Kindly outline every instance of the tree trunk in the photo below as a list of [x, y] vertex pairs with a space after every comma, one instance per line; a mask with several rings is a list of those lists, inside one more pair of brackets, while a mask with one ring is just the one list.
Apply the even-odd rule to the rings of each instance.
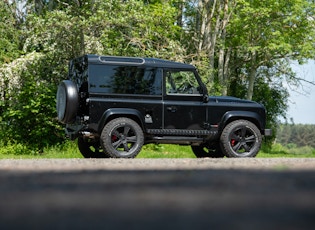
[[227, 93], [226, 87], [226, 83], [224, 79], [224, 54], [225, 52], [223, 47], [221, 47], [219, 51], [218, 66], [218, 77], [221, 88], [221, 94], [225, 96]]
[[[223, 88], [222, 92], [225, 96], [227, 93], [228, 68], [230, 51], [227, 53], [225, 46], [226, 28], [230, 20], [233, 10], [236, 5], [236, 1], [232, 0], [199, 0], [198, 3], [196, 18], [196, 30], [195, 37], [197, 40], [196, 46], [198, 54], [202, 53], [206, 53], [209, 60], [209, 69], [214, 70], [215, 68], [215, 61], [218, 57], [218, 78]], [[213, 76], [209, 76], [209, 81], [212, 81]], [[215, 55], [215, 52], [218, 52], [218, 55]], [[218, 47], [218, 43], [221, 47]]]
[[213, 34], [214, 34], [212, 30], [212, 23], [217, 4], [217, 0], [199, 0], [198, 5], [198, 13], [197, 17], [199, 22], [197, 26], [197, 33], [199, 33], [199, 44], [198, 46], [199, 50], [205, 49], [207, 50], [211, 47], [212, 39], [211, 39]]
[[183, 27], [183, 16], [184, 8], [185, 0], [183, 0], [179, 2], [177, 7], [178, 8], [177, 23], [178, 26]]
[[[222, 85], [221, 94], [224, 96], [226, 96], [228, 91], [230, 81], [229, 68], [229, 64], [231, 52], [231, 48], [229, 48], [226, 50], [221, 49], [219, 53], [219, 64], [220, 62], [220, 61], [224, 61], [218, 66], [220, 67], [218, 72], [219, 76], [219, 79], [221, 79], [221, 87]], [[222, 58], [221, 56], [222, 54]], [[220, 60], [221, 58], [222, 60]]]
[[257, 55], [256, 50], [253, 54], [252, 52], [251, 64], [248, 79], [248, 85], [247, 98], [248, 100], [252, 100], [253, 94], [254, 84], [257, 70], [256, 63], [256, 59]]
[[[218, 63], [218, 78], [222, 88], [221, 90], [221, 94], [225, 96], [227, 95], [228, 83], [228, 70], [229, 58], [230, 52], [226, 52], [226, 48], [225, 44], [226, 40], [226, 27], [229, 21], [230, 16], [229, 13], [229, 9], [228, 0], [224, 0], [223, 2], [223, 6], [222, 8], [222, 4], [219, 9], [223, 8], [223, 18], [221, 19], [220, 28], [218, 28], [218, 32], [220, 31], [219, 35], [220, 41], [220, 45]], [[217, 20], [219, 21], [219, 17]]]

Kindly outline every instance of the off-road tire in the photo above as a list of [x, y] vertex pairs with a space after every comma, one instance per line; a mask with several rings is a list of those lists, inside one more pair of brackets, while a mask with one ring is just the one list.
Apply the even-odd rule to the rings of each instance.
[[144, 135], [142, 130], [138, 123], [133, 120], [128, 118], [123, 117], [121, 118], [117, 118], [110, 121], [106, 124], [102, 131], [100, 139], [101, 139], [101, 143], [102, 147], [107, 154], [111, 157], [116, 158], [132, 158], [136, 157], [141, 150], [144, 142]]
[[72, 123], [75, 119], [79, 106], [79, 98], [78, 91], [76, 86], [72, 81], [68, 80], [63, 80], [58, 87], [57, 94], [57, 106], [58, 120], [62, 123], [66, 124], [67, 123]]
[[228, 124], [224, 129], [221, 135], [220, 140], [222, 152], [228, 157], [255, 157], [260, 149], [262, 140], [262, 136], [259, 130], [256, 125], [249, 121], [245, 120], [237, 120]]

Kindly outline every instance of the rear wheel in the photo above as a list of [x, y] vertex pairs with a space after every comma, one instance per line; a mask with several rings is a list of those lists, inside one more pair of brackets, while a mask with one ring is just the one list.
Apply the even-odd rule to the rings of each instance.
[[224, 129], [222, 133], [220, 138], [221, 144], [221, 148], [224, 154], [228, 157], [255, 157], [259, 151], [261, 146], [262, 138], [261, 134], [259, 130], [256, 125], [249, 121], [245, 120], [237, 120], [228, 124]]
[[101, 135], [101, 144], [106, 153], [111, 157], [118, 158], [132, 158], [136, 157], [141, 150], [144, 142], [144, 135], [142, 130], [140, 126], [134, 120], [127, 118], [123, 117], [121, 118], [117, 118], [107, 123], [104, 128]]
[[80, 136], [79, 138], [78, 136], [78, 147], [80, 151], [84, 158], [108, 158], [108, 157], [104, 152], [100, 145], [100, 144], [99, 140], [91, 139]]

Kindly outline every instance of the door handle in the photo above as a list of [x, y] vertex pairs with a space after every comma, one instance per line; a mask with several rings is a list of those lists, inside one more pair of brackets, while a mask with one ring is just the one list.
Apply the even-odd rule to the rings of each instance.
[[169, 106], [168, 108], [167, 106], [167, 111], [174, 112], [178, 111], [177, 110], [177, 107], [175, 106]]

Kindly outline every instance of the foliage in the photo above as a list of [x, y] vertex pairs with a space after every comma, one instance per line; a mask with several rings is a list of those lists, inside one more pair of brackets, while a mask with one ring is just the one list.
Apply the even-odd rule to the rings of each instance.
[[10, 4], [6, 3], [6, 1], [1, 1], [0, 4], [0, 35], [1, 33], [0, 40], [0, 65], [3, 63], [8, 63], [16, 58], [19, 54], [19, 30], [16, 30], [17, 23], [13, 13], [14, 8], [10, 8]]
[[48, 71], [45, 56], [35, 53], [31, 53], [16, 60], [13, 67], [9, 65], [2, 69], [2, 78], [14, 79], [15, 74], [19, 74], [19, 78], [15, 78], [15, 83], [11, 82], [10, 87], [4, 88], [3, 91], [6, 91], [6, 99], [3, 105], [2, 122], [1, 139], [6, 142], [10, 142], [12, 140], [18, 141], [24, 144], [31, 146], [35, 149], [42, 150], [45, 146], [55, 144], [59, 142], [63, 139], [63, 133], [61, 128], [54, 119], [56, 113], [55, 110], [55, 95], [56, 87], [54, 83], [50, 82], [50, 78], [44, 78], [36, 74], [37, 71], [44, 73]]
[[9, 141], [10, 142], [4, 143], [5, 142], [0, 142], [0, 158], [5, 158], [5, 156], [25, 156], [33, 154], [31, 150], [26, 147], [28, 146], [26, 146], [21, 143], [13, 143]]
[[292, 0], [288, 1], [286, 0], [276, 1], [272, 0], [264, 1], [250, 1], [244, 0], [238, 2], [230, 24], [227, 30], [231, 35], [227, 41], [232, 53], [230, 63], [235, 71], [231, 70], [229, 78], [231, 87], [229, 92], [235, 93], [235, 88], [240, 87], [244, 95], [242, 97], [255, 100], [263, 103], [267, 107], [269, 127], [276, 127], [277, 119], [280, 116], [285, 117], [285, 113], [287, 109], [288, 91], [284, 86], [282, 82], [286, 82], [290, 85], [298, 85], [298, 81], [289, 64], [291, 59], [295, 59], [301, 62], [308, 58], [312, 58], [315, 52], [313, 41], [308, 39], [314, 36], [314, 21], [312, 18], [314, 15], [314, 4], [308, 1]]
[[[140, 1], [131, 0], [124, 4], [119, 3], [115, 4], [104, 3], [99, 5], [97, 11], [90, 17], [88, 31], [92, 36], [97, 37], [104, 48], [103, 53], [110, 55], [141, 56], [151, 56], [169, 59], [180, 59], [182, 49], [179, 41], [180, 28], [173, 24], [176, 12], [173, 7], [168, 4], [163, 5], [158, 3], [147, 5]], [[120, 14], [119, 18], [115, 17]]]
[[0, 159], [15, 158], [21, 159], [36, 158], [82, 158], [82, 156], [78, 149], [76, 147], [76, 142], [68, 141], [66, 141], [66, 142], [52, 146], [48, 147], [45, 147], [41, 153], [39, 153], [36, 151], [21, 143], [10, 143], [12, 142], [6, 143], [0, 142]]

